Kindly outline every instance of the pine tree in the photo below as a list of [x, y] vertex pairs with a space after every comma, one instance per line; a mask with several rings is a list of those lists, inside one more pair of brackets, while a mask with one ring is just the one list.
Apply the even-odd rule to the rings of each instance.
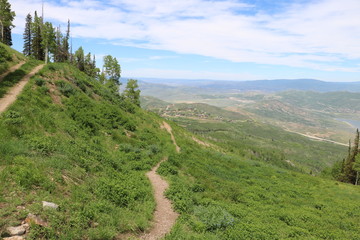
[[42, 21], [41, 17], [38, 17], [37, 12], [35, 11], [33, 24], [32, 25], [32, 55], [33, 55], [35, 59], [42, 60], [44, 60], [45, 55], [44, 53], [44, 49], [42, 45]]
[[30, 56], [32, 53], [32, 30], [31, 32], [32, 26], [32, 17], [30, 13], [29, 13], [26, 18], [25, 30], [24, 31], [23, 37], [24, 43], [23, 52], [25, 56]]
[[69, 51], [70, 47], [69, 43], [70, 35], [70, 20], [68, 20], [68, 24], [66, 34], [64, 38], [62, 40], [62, 45], [63, 59], [62, 59], [65, 63], [65, 61], [69, 61], [70, 57]]
[[48, 63], [49, 55], [49, 53], [54, 53], [55, 51], [56, 45], [55, 36], [55, 32], [52, 23], [48, 22], [47, 22], [43, 25], [42, 32], [42, 43], [41, 43], [45, 53], [45, 63]]
[[2, 42], [7, 45], [12, 46], [12, 38], [11, 31], [13, 27], [15, 27], [12, 23], [15, 17], [15, 12], [11, 10], [11, 4], [6, 0], [0, 0], [0, 42]]
[[54, 62], [61, 62], [62, 58], [61, 60], [61, 44], [62, 34], [60, 29], [60, 25], [59, 27], [57, 27], [55, 36], [55, 40], [56, 48], [54, 54]]
[[75, 59], [75, 64], [77, 68], [81, 71], [84, 71], [85, 69], [85, 60], [84, 51], [82, 47], [80, 47], [75, 53], [74, 57]]
[[354, 141], [354, 145], [352, 148], [350, 142], [349, 143], [349, 148], [348, 155], [346, 159], [343, 163], [342, 172], [341, 176], [339, 178], [340, 181], [354, 184], [357, 183], [358, 175], [357, 171], [354, 169], [358, 166], [355, 163], [358, 156], [359, 150], [359, 131], [357, 128], [356, 133], [356, 135]]
[[138, 89], [139, 87], [137, 81], [138, 80], [133, 79], [129, 79], [127, 83], [126, 87], [124, 91], [124, 94], [125, 98], [129, 99], [131, 102], [140, 107], [140, 90]]

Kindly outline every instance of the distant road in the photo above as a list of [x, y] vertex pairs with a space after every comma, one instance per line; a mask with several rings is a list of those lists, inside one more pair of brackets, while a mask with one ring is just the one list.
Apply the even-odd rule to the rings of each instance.
[[318, 137], [306, 134], [304, 134], [302, 133], [289, 130], [286, 129], [286, 131], [293, 133], [294, 133], [304, 136], [313, 140], [322, 141], [331, 143], [344, 146], [348, 146], [348, 144], [338, 142], [331, 140]]

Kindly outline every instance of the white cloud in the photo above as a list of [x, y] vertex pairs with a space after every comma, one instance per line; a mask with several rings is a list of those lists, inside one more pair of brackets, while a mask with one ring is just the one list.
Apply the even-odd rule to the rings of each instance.
[[[302, 5], [296, 4], [290, 5], [280, 13], [272, 14], [258, 11], [255, 15], [243, 14], [243, 10], [254, 9], [254, 7], [234, 0], [211, 1], [205, 0], [112, 0], [108, 1], [92, 0], [63, 0], [61, 5], [46, 0], [45, 15], [48, 19], [64, 23], [70, 18], [73, 23], [72, 32], [75, 37], [86, 38], [101, 38], [109, 40], [114, 44], [120, 44], [145, 48], [166, 50], [188, 54], [195, 54], [229, 60], [235, 62], [252, 62], [264, 64], [275, 64], [324, 70], [359, 71], [359, 67], [351, 66], [346, 66], [348, 60], [358, 61], [360, 57], [360, 16], [360, 0], [322, 0]], [[15, 23], [19, 27], [14, 30], [18, 33], [23, 33], [24, 19], [27, 13], [41, 8], [41, 0], [13, 0], [12, 5], [18, 16]]]

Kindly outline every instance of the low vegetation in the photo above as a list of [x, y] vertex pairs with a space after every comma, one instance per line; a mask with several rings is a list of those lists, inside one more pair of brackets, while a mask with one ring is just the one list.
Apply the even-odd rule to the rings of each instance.
[[42, 62], [35, 60], [30, 60], [27, 62], [18, 69], [16, 71], [12, 72], [5, 76], [5, 78], [1, 81], [0, 82], [0, 98], [4, 96], [8, 90], [10, 88], [20, 81], [22, 78], [33, 70], [33, 68], [40, 64]]
[[[279, 150], [290, 151], [289, 156], [298, 156], [297, 163], [317, 167], [317, 163], [310, 164], [310, 160], [325, 163], [323, 150], [328, 155], [337, 152], [319, 144], [320, 150], [301, 162], [300, 146], [307, 141], [294, 135], [287, 135], [275, 128], [266, 128], [253, 121], [236, 122], [226, 121], [200, 123], [177, 119], [180, 124], [189, 124], [194, 132], [201, 133], [213, 145], [200, 145], [201, 141], [194, 141], [194, 135], [174, 123], [170, 122], [176, 142], [182, 150], [178, 153], [168, 132], [160, 127], [164, 120], [155, 114], [137, 107], [138, 101], [117, 93], [110, 87], [67, 63], [55, 63], [47, 65], [32, 78], [14, 104], [0, 116], [0, 237], [6, 237], [6, 227], [19, 225], [30, 212], [45, 221], [45, 226], [31, 224], [27, 239], [118, 239], [124, 236], [133, 236], [150, 228], [155, 204], [151, 184], [144, 174], [168, 155], [168, 160], [160, 165], [158, 172], [171, 184], [166, 194], [173, 202], [175, 210], [181, 214], [167, 239], [360, 239], [359, 207], [360, 193], [356, 186], [304, 174], [284, 160], [288, 160]], [[58, 209], [47, 210], [42, 208], [41, 201], [48, 201], [60, 205]], [[303, 154], [310, 152], [310, 146], [305, 144]], [[224, 133], [233, 133], [225, 138]], [[214, 131], [214, 125], [221, 130]], [[274, 140], [276, 147], [270, 147]], [[250, 131], [245, 135], [243, 129]], [[275, 139], [268, 139], [269, 134]]]
[[[39, 216], [49, 223], [51, 227], [32, 228], [28, 239], [85, 239], [112, 239], [120, 233], [141, 231], [149, 227], [154, 205], [151, 187], [144, 173], [154, 165], [165, 155], [174, 150], [167, 132], [159, 130], [162, 120], [152, 114], [146, 113], [119, 95], [114, 94], [101, 84], [68, 64], [49, 64], [31, 80], [15, 104], [0, 117], [0, 190], [0, 203], [2, 207], [0, 211], [0, 228], [3, 232], [6, 226], [19, 224], [29, 212]], [[40, 201], [51, 201], [60, 205], [60, 211], [42, 211]], [[24, 206], [26, 210], [18, 210], [17, 206]]]

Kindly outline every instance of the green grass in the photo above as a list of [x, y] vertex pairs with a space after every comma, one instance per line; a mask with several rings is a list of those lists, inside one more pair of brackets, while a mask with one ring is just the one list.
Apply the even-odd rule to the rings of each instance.
[[[170, 121], [177, 143], [181, 148], [181, 154], [177, 154], [169, 134], [159, 126], [164, 120], [131, 104], [123, 98], [114, 94], [98, 82], [68, 64], [49, 64], [31, 79], [15, 103], [0, 116], [0, 237], [4, 237], [6, 227], [19, 225], [29, 213], [36, 214], [49, 223], [48, 227], [32, 226], [27, 239], [115, 239], [122, 233], [136, 234], [150, 227], [155, 205], [152, 189], [145, 173], [165, 156], [169, 156], [169, 160], [161, 165], [158, 171], [171, 183], [166, 195], [174, 202], [174, 207], [181, 214], [168, 239], [359, 239], [360, 218], [359, 209], [360, 193], [358, 187], [299, 173], [274, 165], [283, 160], [280, 149], [285, 146], [300, 149], [303, 143], [293, 135], [281, 134], [274, 139], [278, 146], [274, 149], [267, 135], [277, 133], [276, 129], [263, 127], [253, 122], [216, 124], [220, 131], [209, 131], [209, 135], [214, 138], [215, 149], [203, 147], [194, 142], [192, 134]], [[42, 209], [41, 201], [49, 201], [60, 205], [58, 210], [50, 211]], [[243, 127], [251, 131], [248, 146], [242, 139]], [[197, 124], [194, 129], [215, 129], [208, 125]], [[259, 161], [268, 156], [273, 159], [267, 163]], [[215, 134], [235, 133], [226, 138]], [[311, 151], [305, 143], [303, 154]], [[224, 141], [217, 141], [216, 137], [221, 137]], [[17, 206], [25, 206], [24, 210]]]
[[166, 239], [309, 239], [359, 239], [360, 217], [360, 209], [358, 203], [360, 199], [360, 193], [358, 187], [327, 180], [282, 169], [268, 164], [236, 157], [230, 157], [224, 154], [205, 150], [191, 144], [179, 141], [180, 146], [184, 146], [181, 156], [171, 156], [166, 168], [162, 165], [158, 171], [165, 175], [171, 182], [171, 187], [167, 194], [175, 203], [175, 209], [181, 212], [181, 216], [172, 232]]
[[0, 74], [4, 73], [8, 68], [17, 63], [25, 60], [25, 57], [20, 53], [12, 49], [8, 46], [2, 43], [0, 43]]
[[30, 60], [27, 62], [18, 69], [16, 71], [12, 72], [5, 76], [5, 78], [1, 81], [0, 82], [0, 98], [4, 96], [10, 88], [20, 81], [20, 80], [34, 68], [40, 64], [42, 62], [35, 60]]
[[[168, 133], [160, 128], [161, 120], [154, 115], [145, 112], [113, 94], [98, 82], [90, 78], [67, 64], [50, 64], [31, 80], [15, 103], [0, 116], [0, 195], [0, 204], [5, 207], [0, 209], [0, 232], [10, 225], [20, 224], [28, 212], [39, 215], [45, 220], [49, 222], [51, 227], [31, 230], [29, 239], [85, 239], [112, 239], [120, 233], [141, 231], [149, 227], [154, 205], [151, 186], [144, 173], [165, 155], [174, 150]], [[60, 211], [42, 211], [40, 201], [52, 201], [60, 205]], [[20, 205], [26, 206], [26, 211], [15, 209]], [[132, 138], [126, 137], [127, 133], [131, 134]], [[53, 101], [60, 97], [60, 102]]]

